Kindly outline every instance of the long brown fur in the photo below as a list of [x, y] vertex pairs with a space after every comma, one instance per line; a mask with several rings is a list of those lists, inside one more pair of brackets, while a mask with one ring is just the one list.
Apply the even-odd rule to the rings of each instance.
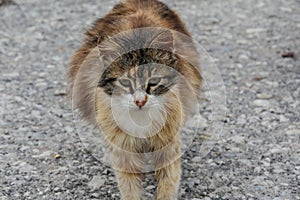
[[[82, 46], [77, 50], [72, 59], [71, 66], [69, 70], [69, 81], [74, 107], [80, 110], [84, 119], [93, 125], [100, 127], [105, 136], [110, 153], [113, 166], [116, 170], [116, 175], [119, 187], [123, 200], [140, 200], [142, 192], [141, 180], [145, 161], [141, 153], [153, 152], [157, 152], [154, 157], [155, 172], [158, 182], [156, 200], [173, 200], [177, 199], [181, 171], [180, 162], [180, 136], [178, 134], [186, 119], [192, 113], [194, 107], [190, 104], [197, 104], [197, 102], [190, 102], [194, 95], [198, 101], [201, 81], [201, 76], [197, 68], [199, 66], [197, 53], [193, 45], [188, 47], [184, 48], [179, 44], [177, 50], [179, 71], [188, 82], [187, 85], [183, 79], [174, 90], [173, 93], [166, 93], [168, 100], [165, 106], [167, 110], [167, 116], [166, 123], [162, 129], [155, 135], [148, 138], [137, 138], [130, 135], [121, 130], [115, 122], [112, 111], [110, 97], [105, 93], [103, 89], [97, 86], [100, 78], [99, 75], [103, 73], [105, 68], [101, 62], [101, 49], [100, 44], [108, 38], [122, 32], [144, 27], [159, 27], [179, 32], [185, 35], [189, 38], [191, 37], [178, 15], [162, 3], [156, 0], [125, 0], [113, 8], [111, 12], [104, 17], [95, 21], [93, 27], [86, 32], [86, 37]], [[156, 39], [155, 43], [159, 44], [160, 41]], [[182, 58], [188, 58], [189, 62]]]

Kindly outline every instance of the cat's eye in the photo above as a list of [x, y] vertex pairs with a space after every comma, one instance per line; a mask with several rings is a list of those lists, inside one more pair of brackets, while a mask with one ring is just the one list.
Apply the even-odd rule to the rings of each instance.
[[150, 86], [154, 86], [159, 84], [161, 80], [161, 78], [160, 77], [157, 77], [149, 79], [148, 84]]
[[152, 78], [148, 80], [148, 84], [146, 89], [146, 93], [148, 94], [151, 94], [155, 86], [156, 86], [161, 82], [161, 78], [159, 77], [154, 77], [156, 78]]
[[119, 79], [119, 82], [122, 86], [127, 87], [131, 87], [131, 83], [130, 80], [126, 79]]

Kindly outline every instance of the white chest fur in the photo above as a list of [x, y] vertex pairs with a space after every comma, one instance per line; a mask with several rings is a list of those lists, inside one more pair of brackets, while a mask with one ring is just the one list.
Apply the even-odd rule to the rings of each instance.
[[112, 98], [111, 102], [113, 115], [115, 121], [120, 128], [125, 132], [133, 136], [137, 137], [144, 138], [154, 135], [160, 131], [164, 125], [166, 120], [166, 113], [163, 105], [164, 101], [163, 98], [152, 97], [150, 96], [148, 101], [146, 105], [141, 109], [137, 107], [132, 99], [131, 95], [124, 96], [126, 97]]

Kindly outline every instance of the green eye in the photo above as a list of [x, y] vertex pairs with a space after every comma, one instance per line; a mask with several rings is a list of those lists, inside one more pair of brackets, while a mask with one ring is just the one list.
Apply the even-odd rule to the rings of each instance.
[[160, 83], [161, 79], [162, 78], [156, 77], [155, 78], [151, 78], [148, 82], [149, 87], [150, 86], [154, 86]]
[[161, 82], [161, 78], [159, 77], [154, 77], [156, 78], [152, 78], [148, 80], [148, 83], [146, 91], [148, 94], [151, 94], [152, 92], [151, 88], [156, 86]]
[[131, 87], [131, 82], [127, 79], [119, 79], [119, 82], [122, 86], [127, 87]]

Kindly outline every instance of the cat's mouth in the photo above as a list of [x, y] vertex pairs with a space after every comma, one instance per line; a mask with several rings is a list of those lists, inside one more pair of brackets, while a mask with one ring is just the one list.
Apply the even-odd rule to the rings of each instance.
[[148, 111], [149, 110], [149, 106], [145, 105], [146, 106], [138, 106], [134, 105], [129, 108], [133, 111], [138, 111], [136, 112], [143, 111]]

